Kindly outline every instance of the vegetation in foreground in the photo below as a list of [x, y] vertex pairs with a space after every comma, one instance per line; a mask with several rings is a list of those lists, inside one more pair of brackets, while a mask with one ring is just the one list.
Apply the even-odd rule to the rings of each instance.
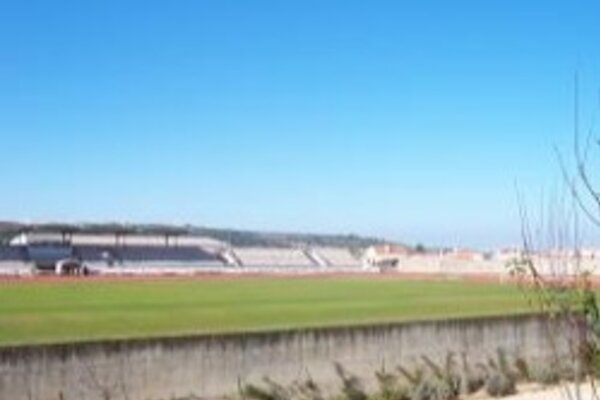
[[[374, 372], [375, 384], [368, 388], [360, 378], [354, 375], [339, 363], [333, 363], [340, 384], [326, 387], [322, 386], [309, 375], [304, 379], [300, 379], [284, 385], [265, 376], [260, 383], [239, 382], [239, 392], [219, 397], [224, 400], [461, 400], [506, 397], [520, 392], [524, 387], [526, 391], [535, 390], [542, 390], [565, 383], [575, 383], [577, 374], [575, 367], [568, 359], [552, 357], [533, 360], [510, 357], [500, 348], [478, 362], [472, 363], [465, 354], [447, 353], [443, 360], [437, 362], [425, 356], [411, 363], [410, 368], [399, 365], [390, 370], [382, 369]], [[102, 399], [130, 398], [126, 383], [121, 382], [115, 385], [104, 382], [95, 388]], [[173, 397], [168, 400], [200, 400], [202, 397], [191, 394], [183, 397]], [[590, 382], [596, 377], [592, 370], [585, 368], [583, 378]], [[65, 399], [64, 394], [60, 391], [57, 399]]]
[[502, 350], [498, 348], [496, 356], [490, 358], [485, 362], [481, 362], [471, 365], [464, 354], [458, 357], [453, 353], [448, 353], [443, 363], [437, 363], [424, 356], [419, 364], [410, 369], [400, 366], [390, 371], [382, 370], [374, 373], [378, 384], [375, 390], [367, 390], [359, 378], [346, 371], [341, 364], [334, 365], [340, 381], [340, 391], [333, 395], [327, 394], [311, 379], [295, 382], [289, 385], [281, 385], [265, 377], [262, 384], [247, 384], [241, 387], [239, 395], [232, 399], [253, 400], [458, 400], [471, 397], [476, 394], [485, 393], [488, 397], [499, 398], [516, 394], [520, 384], [536, 384], [540, 387], [554, 386], [562, 382], [573, 382], [575, 374], [572, 363], [560, 363], [555, 360], [539, 360], [535, 362], [528, 362], [521, 358], [510, 360]]
[[530, 307], [518, 289], [511, 285], [473, 283], [456, 281], [432, 282], [366, 277], [342, 277], [274, 278], [259, 277], [239, 279], [210, 279], [130, 281], [25, 281], [0, 283], [0, 345], [72, 341], [105, 338], [158, 336], [205, 332], [226, 332], [418, 319], [502, 314], [528, 311]]

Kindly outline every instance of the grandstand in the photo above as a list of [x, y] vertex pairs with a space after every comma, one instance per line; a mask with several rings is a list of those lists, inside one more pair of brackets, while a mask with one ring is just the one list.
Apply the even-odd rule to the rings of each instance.
[[362, 262], [356, 257], [346, 248], [321, 247], [317, 248], [311, 249], [312, 253], [317, 257], [321, 259], [325, 266], [330, 267], [343, 267], [358, 268], [362, 266]]
[[30, 275], [32, 270], [30, 265], [26, 262], [28, 259], [27, 249], [23, 246], [0, 246], [0, 276], [8, 275], [13, 276]]
[[27, 258], [27, 250], [25, 246], [0, 246], [0, 262], [24, 262]]
[[220, 254], [225, 245], [221, 242], [208, 238], [185, 236], [168, 231], [161, 234], [139, 234], [128, 232], [122, 229], [111, 232], [92, 233], [82, 232], [74, 232], [71, 227], [52, 227], [38, 231], [34, 230], [24, 230], [14, 235], [9, 245], [0, 246], [0, 274], [21, 273], [23, 269], [58, 272], [58, 267], [68, 261], [92, 267], [94, 271], [102, 273], [107, 269], [115, 268], [115, 273], [124, 268], [134, 270], [141, 267], [145, 271], [158, 266], [161, 272], [168, 272], [171, 267], [199, 268], [210, 267], [223, 268], [227, 263]]
[[[441, 275], [478, 274], [506, 274], [506, 264], [519, 252], [501, 252], [496, 256], [466, 249], [455, 249], [451, 251], [415, 251], [407, 246], [379, 243], [367, 248], [350, 247], [339, 241], [332, 244], [326, 241], [298, 242], [293, 243], [274, 240], [261, 244], [235, 246], [223, 240], [191, 233], [182, 229], [157, 226], [142, 228], [122, 225], [76, 226], [54, 224], [23, 226], [20, 231], [11, 227], [11, 236], [5, 234], [4, 245], [0, 245], [0, 275], [22, 275], [44, 270], [55, 273], [72, 270], [69, 266], [78, 265], [80, 271], [102, 274], [193, 274], [197, 272], [338, 272], [364, 270]], [[577, 268], [584, 268], [592, 273], [600, 275], [596, 253], [588, 250], [589, 255], [579, 263], [575, 263], [566, 270], [559, 254], [538, 254], [538, 262], [543, 274], [552, 274], [561, 266], [561, 273], [572, 273]]]
[[73, 252], [74, 256], [78, 258], [87, 262], [106, 262], [107, 264], [111, 264], [119, 260], [120, 258], [117, 253], [117, 247], [108, 245], [97, 245], [90, 244], [86, 245], [77, 245], [73, 246]]
[[233, 249], [240, 262], [242, 267], [259, 267], [282, 268], [311, 268], [318, 267], [301, 249], [287, 248], [277, 248], [242, 247]]
[[44, 243], [32, 243], [27, 246], [27, 259], [31, 261], [38, 269], [47, 270], [54, 270], [57, 262], [61, 260], [73, 258], [73, 249], [67, 244], [46, 242]]
[[77, 258], [89, 262], [105, 262], [109, 264], [120, 263], [177, 262], [215, 262], [222, 264], [222, 260], [216, 255], [194, 246], [179, 246], [175, 247], [155, 246], [110, 246], [88, 245], [77, 245], [73, 247], [73, 255]]
[[141, 263], [164, 262], [189, 263], [205, 263], [219, 265], [223, 265], [223, 260], [216, 255], [194, 246], [179, 246], [175, 247], [159, 246], [146, 246], [128, 246], [108, 248], [89, 246], [75, 246], [74, 251], [84, 260], [89, 260], [85, 255], [95, 256], [95, 261], [102, 260], [109, 260], [120, 263]]
[[223, 265], [222, 259], [216, 255], [208, 252], [198, 247], [192, 246], [179, 246], [175, 247], [155, 246], [126, 246], [118, 249], [117, 255], [122, 263], [128, 263], [170, 262], [183, 263], [205, 263], [213, 265]]
[[348, 248], [359, 243], [380, 243], [373, 239], [364, 239], [351, 235], [303, 235], [203, 229], [154, 224], [132, 225], [115, 223], [99, 224], [75, 224], [50, 223], [46, 224], [12, 224], [3, 239], [11, 245], [0, 247], [0, 262], [20, 263], [38, 270], [42, 269], [57, 271], [58, 263], [77, 263], [98, 273], [118, 273], [126, 270], [130, 273], [141, 271], [154, 272], [158, 271], [169, 272], [182, 268], [186, 271], [196, 269], [222, 271], [269, 271], [273, 269], [290, 271], [296, 269], [303, 271], [311, 269], [327, 271], [333, 269], [358, 268], [363, 264]]

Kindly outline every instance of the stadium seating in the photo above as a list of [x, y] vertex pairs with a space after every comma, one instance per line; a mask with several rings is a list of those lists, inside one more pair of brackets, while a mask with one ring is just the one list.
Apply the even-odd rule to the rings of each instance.
[[185, 263], [218, 263], [222, 264], [220, 257], [195, 246], [179, 246], [175, 247], [159, 246], [106, 246], [80, 245], [74, 247], [74, 254], [85, 261], [93, 262], [104, 261], [111, 261], [119, 263], [150, 263], [159, 262], [163, 263], [168, 262]]
[[27, 252], [25, 246], [0, 246], [0, 261], [26, 261], [28, 257], [27, 256]]
[[71, 246], [61, 244], [49, 243], [38, 243], [40, 244], [28, 245], [26, 248], [28, 259], [35, 264], [36, 268], [41, 269], [54, 269], [57, 261], [72, 257], [73, 253]]
[[128, 246], [119, 249], [120, 258], [124, 261], [138, 262], [151, 261], [178, 261], [182, 262], [207, 261], [211, 261], [215, 260], [216, 256], [205, 251], [197, 247], [185, 246], [187, 247], [174, 247], [152, 246]]
[[240, 248], [234, 248], [234, 251], [244, 267], [269, 267], [280, 268], [285, 267], [289, 268], [300, 267], [306, 267], [308, 268], [316, 266], [305, 254], [302, 250], [298, 249], [284, 248]]
[[361, 261], [352, 254], [348, 249], [342, 248], [324, 247], [319, 248], [314, 248], [313, 251], [315, 253], [330, 267], [354, 267], [358, 268], [362, 266]]
[[26, 248], [23, 246], [0, 246], [0, 276], [22, 276], [31, 275], [32, 270], [30, 265], [27, 263], [28, 259]]
[[117, 252], [116, 247], [112, 246], [86, 245], [78, 245], [73, 247], [74, 251], [73, 250], [74, 256], [88, 262], [92, 262], [105, 261], [115, 260], [119, 259]]

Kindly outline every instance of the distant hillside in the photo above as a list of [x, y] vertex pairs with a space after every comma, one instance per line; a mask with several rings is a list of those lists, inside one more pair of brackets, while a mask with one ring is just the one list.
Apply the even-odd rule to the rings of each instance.
[[377, 238], [359, 236], [354, 234], [319, 234], [297, 233], [278, 233], [222, 229], [195, 227], [191, 227], [190, 231], [194, 234], [211, 237], [231, 243], [233, 246], [244, 247], [287, 247], [300, 245], [341, 247], [354, 248], [362, 248], [377, 244], [384, 243], [384, 240]]
[[122, 234], [161, 234], [206, 236], [227, 242], [238, 247], [285, 247], [306, 245], [311, 246], [323, 246], [357, 248], [362, 248], [386, 242], [381, 238], [365, 237], [353, 234], [321, 234], [299, 233], [278, 233], [202, 227], [189, 225], [183, 226], [160, 224], [91, 223], [73, 224], [54, 223], [36, 224], [23, 224], [11, 222], [0, 222], [0, 243], [5, 242], [20, 231], [54, 232], [58, 231], [88, 233], [113, 233], [118, 232]]
[[22, 225], [17, 223], [11, 222], [0, 221], [0, 245], [5, 244], [21, 229]]

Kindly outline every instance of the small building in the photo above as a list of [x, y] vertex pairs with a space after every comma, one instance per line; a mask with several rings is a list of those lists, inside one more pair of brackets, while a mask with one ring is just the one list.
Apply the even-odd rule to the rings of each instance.
[[482, 261], [486, 259], [485, 254], [479, 251], [467, 248], [454, 248], [449, 253], [445, 254], [445, 257], [451, 259], [461, 261]]
[[406, 246], [397, 244], [384, 244], [371, 246], [364, 252], [364, 260], [367, 266], [384, 267], [397, 267], [401, 259], [406, 258], [413, 254], [412, 249]]

